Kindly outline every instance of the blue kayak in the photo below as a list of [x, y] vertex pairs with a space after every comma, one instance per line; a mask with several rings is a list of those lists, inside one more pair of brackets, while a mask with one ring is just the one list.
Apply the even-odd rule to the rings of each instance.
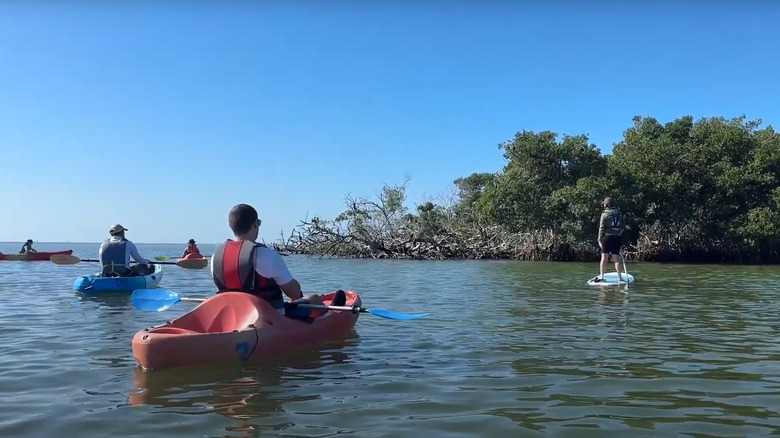
[[132, 291], [136, 289], [155, 288], [161, 280], [163, 276], [162, 265], [155, 265], [155, 272], [151, 274], [142, 276], [118, 277], [103, 277], [98, 274], [79, 276], [74, 283], [74, 289], [85, 294], [93, 294], [102, 292], [125, 291]]

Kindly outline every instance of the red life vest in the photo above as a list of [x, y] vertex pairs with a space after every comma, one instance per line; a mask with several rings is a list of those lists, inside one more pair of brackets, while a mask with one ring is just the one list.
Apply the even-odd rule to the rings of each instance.
[[275, 308], [284, 308], [284, 299], [283, 292], [278, 284], [272, 279], [264, 277], [257, 273], [254, 266], [255, 254], [258, 247], [266, 247], [264, 245], [245, 240], [235, 241], [229, 239], [217, 247], [212, 258], [213, 272], [213, 280], [218, 289], [217, 293], [229, 291], [239, 291], [255, 295], [267, 301]]

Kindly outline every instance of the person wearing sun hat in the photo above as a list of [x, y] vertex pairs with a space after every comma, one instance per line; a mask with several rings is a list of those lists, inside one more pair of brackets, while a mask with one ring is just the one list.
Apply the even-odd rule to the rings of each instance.
[[[147, 275], [154, 272], [154, 268], [151, 264], [149, 260], [141, 256], [135, 244], [131, 241], [125, 238], [125, 231], [130, 231], [118, 223], [110, 228], [109, 233], [111, 237], [103, 242], [100, 247], [98, 257], [103, 267], [102, 275], [111, 277], [116, 276], [130, 276]], [[131, 257], [138, 264], [130, 266]]]
[[194, 239], [189, 239], [187, 246], [182, 255], [181, 258], [185, 258], [186, 257], [190, 254], [200, 254], [199, 248], [197, 247], [196, 242]]
[[620, 257], [620, 251], [622, 244], [622, 236], [625, 226], [625, 220], [622, 214], [611, 197], [606, 197], [602, 203], [605, 208], [601, 215], [598, 236], [598, 240], [601, 250], [600, 273], [599, 277], [593, 280], [597, 282], [603, 281], [605, 271], [610, 259], [614, 262], [618, 275], [619, 281], [623, 281], [621, 274], [623, 271], [622, 267], [623, 263]]

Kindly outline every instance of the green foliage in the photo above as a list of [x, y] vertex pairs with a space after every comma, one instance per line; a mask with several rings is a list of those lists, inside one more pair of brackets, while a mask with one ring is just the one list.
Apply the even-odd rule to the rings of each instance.
[[729, 120], [722, 118], [702, 118], [696, 122], [692, 116], [684, 116], [663, 125], [653, 118], [637, 117], [609, 156], [605, 156], [583, 136], [563, 136], [561, 142], [553, 132], [518, 132], [513, 140], [499, 145], [507, 161], [503, 171], [496, 174], [476, 174], [457, 180], [462, 208], [476, 208], [489, 221], [517, 232], [527, 232], [544, 229], [551, 230], [570, 242], [595, 241], [602, 200], [607, 195], [616, 199], [627, 220], [626, 240], [633, 245], [643, 235], [664, 248], [651, 252], [663, 259], [729, 260], [734, 259], [766, 259], [780, 241], [780, 214], [778, 198], [780, 183], [780, 138], [771, 127], [759, 130], [761, 121], [747, 121], [744, 116]]
[[586, 135], [572, 136], [564, 135], [561, 141], [557, 141], [557, 134], [547, 131], [536, 133], [524, 131], [516, 133], [514, 140], [499, 145], [508, 161], [502, 172], [492, 177], [488, 182], [476, 204], [480, 212], [490, 221], [516, 231], [546, 229], [559, 230], [572, 228], [582, 212], [570, 211], [564, 200], [568, 197], [581, 197], [570, 190], [557, 194], [559, 190], [575, 186], [580, 180], [588, 178], [598, 180], [606, 173], [606, 161], [594, 144], [589, 144]]
[[605, 155], [583, 135], [558, 137], [554, 132], [517, 132], [513, 139], [499, 145], [507, 162], [498, 173], [476, 173], [453, 181], [458, 191], [457, 203], [447, 207], [426, 201], [410, 213], [405, 207], [405, 186], [385, 186], [376, 201], [348, 198], [348, 209], [326, 227], [313, 223], [309, 232], [317, 246], [336, 241], [336, 252], [393, 256], [400, 253], [410, 257], [501, 257], [524, 259], [581, 260], [599, 257], [596, 240], [603, 197], [611, 196], [627, 219], [623, 241], [633, 258], [647, 261], [739, 262], [780, 262], [780, 136], [770, 127], [759, 129], [761, 121], [747, 121], [744, 116], [732, 119], [682, 117], [664, 124], [653, 118], [637, 116], [609, 155]]
[[446, 232], [445, 223], [448, 216], [446, 209], [443, 207], [430, 202], [426, 202], [417, 207], [419, 222], [419, 227], [418, 238], [431, 239]]
[[496, 174], [490, 173], [474, 173], [468, 177], [455, 179], [454, 183], [458, 189], [458, 207], [465, 211], [471, 211], [479, 201], [486, 188], [494, 181]]

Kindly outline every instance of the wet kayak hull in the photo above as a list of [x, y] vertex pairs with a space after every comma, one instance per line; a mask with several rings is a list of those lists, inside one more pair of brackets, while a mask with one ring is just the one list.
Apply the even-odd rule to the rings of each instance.
[[74, 282], [74, 289], [85, 294], [98, 294], [104, 292], [111, 292], [124, 291], [131, 292], [136, 289], [151, 288], [155, 288], [163, 278], [163, 272], [162, 265], [155, 265], [155, 272], [149, 275], [142, 276], [120, 277], [101, 277], [97, 274], [86, 275], [78, 277]]
[[[133, 355], [138, 365], [147, 370], [155, 370], [203, 365], [224, 362], [260, 361], [266, 357], [340, 338], [353, 330], [359, 314], [348, 311], [329, 311], [310, 322], [285, 317], [264, 300], [242, 292], [226, 292], [214, 295], [190, 311], [166, 324], [141, 330], [134, 335], [132, 342]], [[347, 291], [347, 306], [359, 306], [363, 304], [358, 293]], [[334, 293], [321, 296], [326, 305], [332, 300]]]

